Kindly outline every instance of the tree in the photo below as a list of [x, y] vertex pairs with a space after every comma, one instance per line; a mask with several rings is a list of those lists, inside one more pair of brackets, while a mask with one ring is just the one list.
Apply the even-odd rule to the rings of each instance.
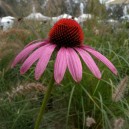
[[95, 16], [99, 16], [100, 17], [105, 16], [106, 12], [106, 8], [104, 4], [100, 4], [99, 0], [88, 0], [87, 7], [87, 12], [93, 14]]

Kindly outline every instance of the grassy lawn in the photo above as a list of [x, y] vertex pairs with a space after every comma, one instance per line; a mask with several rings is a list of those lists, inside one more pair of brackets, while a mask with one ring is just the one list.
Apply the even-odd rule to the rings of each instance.
[[[83, 67], [83, 77], [81, 83], [75, 83], [72, 78], [68, 71], [67, 71], [63, 80], [60, 85], [56, 85], [52, 93], [45, 111], [45, 115], [42, 121], [40, 129], [128, 129], [129, 125], [129, 94], [128, 89], [129, 84], [128, 80], [129, 68], [129, 30], [124, 25], [120, 23], [117, 25], [110, 25], [102, 22], [98, 23], [96, 19], [87, 21], [83, 25], [83, 29], [85, 36], [84, 43], [91, 46], [104, 55], [114, 64], [118, 71], [118, 76], [113, 75], [107, 67], [101, 62], [95, 59], [102, 73], [102, 79], [99, 80], [95, 78], [82, 61]], [[39, 39], [47, 37], [48, 32], [51, 27], [48, 23], [38, 23], [28, 22], [24, 21], [24, 22], [10, 30], [6, 32], [0, 31], [0, 129], [33, 129], [35, 121], [41, 105], [44, 94], [47, 88], [48, 83], [53, 75], [53, 69], [55, 60], [55, 57], [53, 56], [40, 80], [36, 81], [34, 78], [34, 72], [35, 64], [25, 75], [20, 75], [19, 69], [21, 65], [17, 65], [15, 68], [11, 69], [11, 64], [16, 55], [24, 48], [24, 46], [33, 40]]]

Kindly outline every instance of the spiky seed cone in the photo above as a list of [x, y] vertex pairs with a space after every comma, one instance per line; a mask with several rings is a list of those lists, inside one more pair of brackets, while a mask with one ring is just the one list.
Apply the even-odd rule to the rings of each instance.
[[49, 33], [49, 37], [51, 42], [57, 44], [58, 47], [72, 47], [79, 46], [83, 43], [84, 35], [82, 29], [78, 23], [74, 20], [73, 19], [69, 19], [63, 18], [65, 19], [62, 19], [55, 23], [55, 24], [52, 29], [51, 29]]

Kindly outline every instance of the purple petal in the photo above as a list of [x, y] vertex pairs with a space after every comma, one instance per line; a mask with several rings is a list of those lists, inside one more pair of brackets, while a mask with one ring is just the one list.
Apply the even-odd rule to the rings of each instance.
[[115, 75], [117, 75], [117, 71], [115, 67], [107, 58], [97, 51], [89, 47], [85, 47], [87, 46], [83, 47], [83, 48], [94, 56], [105, 64]]
[[25, 61], [21, 67], [20, 72], [21, 74], [25, 74], [23, 73], [27, 72], [28, 69], [32, 66], [35, 61], [39, 59], [44, 51], [44, 50], [46, 47], [47, 45], [48, 47], [48, 44], [44, 46], [39, 48], [32, 53]]
[[38, 62], [35, 69], [35, 79], [38, 80], [41, 76], [46, 68], [47, 65], [49, 61], [53, 51], [54, 51], [54, 50], [56, 46], [57, 45], [52, 44], [54, 45], [49, 44], [51, 45], [46, 46], [43, 53], [42, 53], [41, 57]]
[[66, 48], [61, 48], [57, 54], [57, 55], [54, 67], [54, 77], [57, 83], [59, 84], [62, 80], [64, 76], [67, 66], [67, 56], [66, 58], [67, 54], [66, 56], [67, 52], [66, 54], [67, 50]]
[[80, 48], [75, 48], [79, 53], [82, 58], [86, 64], [87, 66], [93, 74], [93, 75], [99, 79], [101, 78], [101, 74], [99, 69], [96, 64], [92, 58], [89, 54], [90, 53], [88, 53], [84, 50]]
[[71, 48], [67, 48], [67, 58], [68, 68], [74, 80], [77, 82], [81, 81], [82, 77], [82, 67], [81, 62], [79, 57], [75, 51], [75, 50]]
[[35, 40], [31, 42], [24, 47], [24, 49], [30, 46], [31, 45], [35, 44], [36, 43], [44, 43], [44, 45], [48, 43], [49, 43], [48, 39], [43, 39], [45, 40], [41, 39], [38, 39], [40, 40]]
[[22, 60], [26, 58], [34, 49], [42, 45], [43, 44], [45, 43], [41, 42], [40, 43], [36, 43], [27, 47], [24, 49], [17, 55], [12, 64], [12, 68], [13, 67]]

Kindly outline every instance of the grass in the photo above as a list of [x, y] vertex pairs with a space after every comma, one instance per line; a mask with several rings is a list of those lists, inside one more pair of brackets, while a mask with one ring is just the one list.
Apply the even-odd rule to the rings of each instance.
[[[45, 116], [41, 124], [40, 128], [49, 129], [91, 129], [115, 129], [114, 125], [114, 121], [121, 118], [124, 122], [121, 129], [128, 129], [129, 123], [129, 112], [128, 81], [127, 83], [126, 92], [123, 96], [117, 103], [112, 100], [112, 95], [114, 91], [117, 87], [123, 78], [129, 74], [129, 36], [128, 31], [125, 27], [120, 24], [118, 28], [112, 28], [112, 26], [98, 23], [94, 19], [86, 22], [83, 26], [84, 31], [85, 35], [85, 43], [93, 47], [97, 50], [104, 54], [107, 58], [111, 60], [116, 67], [118, 71], [118, 76], [113, 75], [103, 64], [95, 59], [102, 73], [102, 80], [95, 79], [83, 62], [83, 78], [80, 84], [76, 84], [68, 72], [66, 73], [63, 81], [60, 86], [56, 86], [52, 93], [46, 109]], [[34, 83], [36, 87], [37, 82], [41, 83], [46, 88], [53, 73], [54, 60], [50, 61], [46, 71], [42, 77], [39, 81], [34, 80], [34, 66], [25, 74], [21, 76], [19, 70], [20, 65], [13, 69], [10, 68], [12, 61], [19, 51], [21, 51], [26, 44], [34, 40], [46, 37], [50, 27], [45, 24], [37, 24], [35, 27], [31, 22], [29, 23], [25, 22], [25, 23], [21, 25], [16, 28], [12, 29], [7, 32], [0, 32], [1, 37], [0, 46], [1, 44], [0, 51], [0, 129], [33, 129], [35, 120], [40, 108], [42, 100], [44, 97], [44, 92], [35, 89], [28, 91], [26, 88], [23, 92], [19, 92], [16, 89], [22, 85], [25, 87], [29, 84]], [[88, 116], [95, 120], [95, 124], [91, 124], [91, 127], [87, 127], [87, 121]], [[13, 94], [10, 99], [8, 94]], [[18, 92], [14, 94], [13, 91]]]

